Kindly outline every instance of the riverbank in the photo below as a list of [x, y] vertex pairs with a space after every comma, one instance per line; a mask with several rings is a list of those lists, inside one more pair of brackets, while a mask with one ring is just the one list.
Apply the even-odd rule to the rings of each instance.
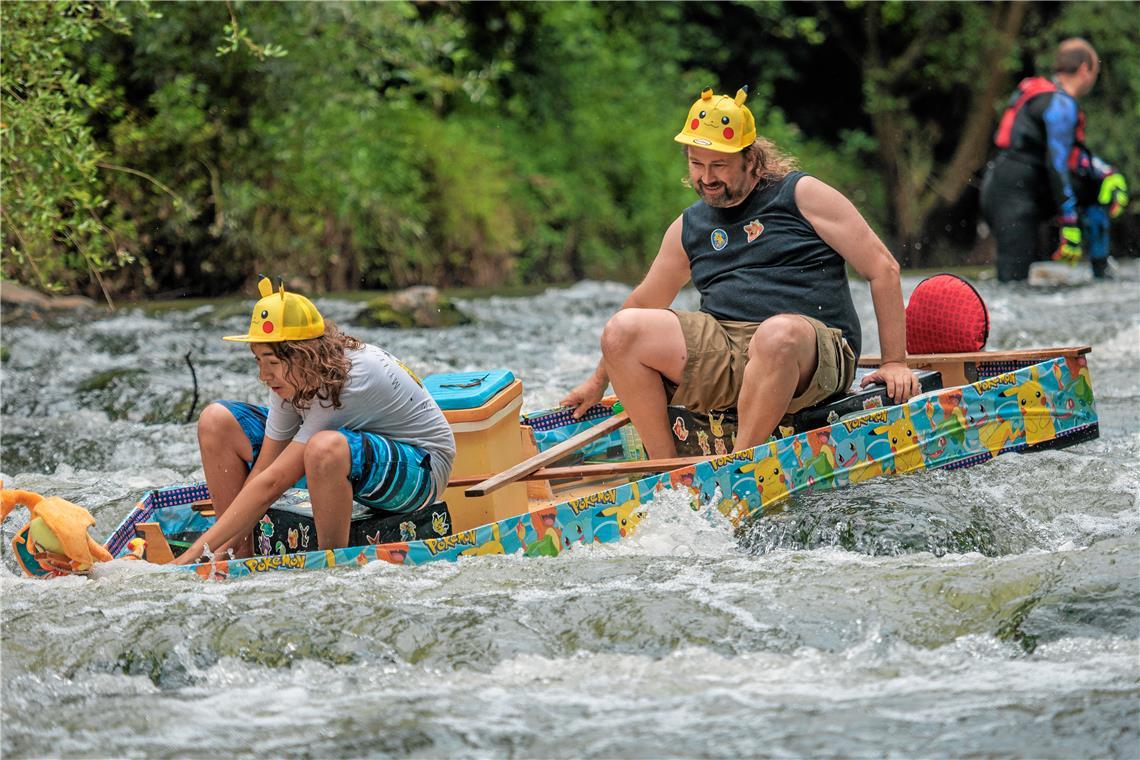
[[[51, 296], [29, 287], [3, 280], [0, 284], [0, 314], [10, 309], [31, 308], [48, 315], [87, 310], [108, 314], [120, 309], [139, 309], [148, 314], [158, 314], [169, 311], [193, 310], [209, 305], [221, 313], [242, 313], [256, 295], [255, 287], [249, 294], [235, 292], [212, 297], [122, 298], [116, 301], [114, 309], [84, 296]], [[574, 287], [572, 281], [541, 284], [452, 288], [437, 289], [440, 296], [451, 301], [497, 298], [522, 298], [531, 297], [552, 289], [559, 290]], [[903, 270], [904, 276], [921, 278], [941, 272], [950, 272], [969, 279], [985, 280], [993, 278], [993, 267], [988, 265], [967, 265], [955, 267], [918, 268]], [[354, 290], [323, 293], [316, 297], [355, 303], [374, 301], [404, 291]], [[861, 279], [852, 271], [849, 275], [856, 280]], [[621, 282], [632, 287], [637, 281]]]

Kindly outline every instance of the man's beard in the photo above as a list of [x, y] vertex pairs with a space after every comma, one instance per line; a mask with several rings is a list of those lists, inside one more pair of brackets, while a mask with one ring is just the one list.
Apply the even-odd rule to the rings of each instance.
[[721, 182], [722, 192], [719, 194], [710, 194], [706, 192], [704, 183], [698, 181], [694, 186], [695, 191], [708, 206], [722, 208], [738, 205], [751, 189], [746, 182], [734, 187]]

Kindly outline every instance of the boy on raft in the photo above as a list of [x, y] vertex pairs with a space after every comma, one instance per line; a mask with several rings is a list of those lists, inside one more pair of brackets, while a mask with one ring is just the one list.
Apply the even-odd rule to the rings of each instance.
[[447, 485], [456, 452], [454, 437], [441, 409], [412, 373], [395, 357], [378, 347], [361, 342], [326, 322], [309, 299], [281, 288], [274, 292], [268, 277], [259, 281], [260, 299], [254, 307], [248, 334], [222, 338], [248, 344], [256, 361], [260, 380], [271, 392], [266, 406], [234, 401], [217, 401], [203, 410], [198, 423], [198, 437], [204, 471], [217, 518], [215, 524], [174, 561], [179, 564], [198, 564], [206, 553], [250, 556], [252, 530], [269, 508], [286, 490], [304, 480], [311, 500], [319, 548], [332, 549], [347, 546], [353, 501], [383, 512], [409, 513], [437, 500]]

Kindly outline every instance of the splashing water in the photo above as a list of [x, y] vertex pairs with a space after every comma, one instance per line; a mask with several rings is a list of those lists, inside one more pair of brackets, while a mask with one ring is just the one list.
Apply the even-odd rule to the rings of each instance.
[[[634, 538], [616, 544], [580, 547], [555, 558], [485, 557], [409, 569], [377, 563], [361, 568], [263, 576], [218, 585], [149, 571], [143, 563], [111, 562], [90, 579], [27, 580], [17, 574], [7, 543], [28, 514], [20, 508], [2, 525], [3, 754], [8, 758], [75, 755], [173, 757], [191, 754], [349, 756], [945, 756], [950, 755], [1137, 756], [1140, 661], [1140, 320], [1134, 263], [1115, 281], [1053, 291], [978, 285], [991, 308], [993, 349], [1091, 343], [1090, 363], [1101, 421], [1101, 439], [1061, 451], [1006, 457], [965, 471], [916, 473], [834, 492], [798, 496], [782, 511], [737, 531], [694, 513], [678, 493], [656, 499]], [[216, 337], [244, 330], [244, 313], [206, 307], [148, 315], [132, 310], [104, 319], [51, 326], [5, 326], [2, 402], [4, 482], [66, 498], [90, 508], [104, 537], [147, 489], [201, 479], [193, 424], [185, 424], [193, 393], [184, 355], [191, 352], [202, 398], [260, 399], [252, 358]], [[620, 284], [585, 283], [529, 298], [463, 301], [475, 324], [441, 330], [357, 329], [357, 304], [318, 299], [322, 311], [362, 339], [385, 346], [421, 373], [509, 367], [523, 380], [527, 410], [551, 407], [595, 365], [600, 328], [629, 292]], [[868, 354], [878, 352], [869, 292], [853, 284]], [[677, 307], [696, 308], [696, 294], [685, 292]]]

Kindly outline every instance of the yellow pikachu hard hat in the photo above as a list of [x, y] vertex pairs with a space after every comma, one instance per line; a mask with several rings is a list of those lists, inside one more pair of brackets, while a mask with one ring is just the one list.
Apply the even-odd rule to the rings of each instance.
[[286, 292], [283, 283], [275, 293], [271, 281], [265, 276], [259, 280], [258, 287], [262, 297], [254, 306], [248, 334], [223, 337], [228, 341], [252, 343], [262, 343], [305, 340], [319, 337], [324, 334], [324, 320], [313, 303], [301, 295]]
[[673, 138], [677, 142], [726, 153], [737, 153], [751, 145], [757, 137], [754, 116], [744, 104], [749, 88], [741, 87], [734, 98], [724, 95], [714, 95], [711, 88], [705, 88], [698, 99], [690, 109], [684, 128]]

